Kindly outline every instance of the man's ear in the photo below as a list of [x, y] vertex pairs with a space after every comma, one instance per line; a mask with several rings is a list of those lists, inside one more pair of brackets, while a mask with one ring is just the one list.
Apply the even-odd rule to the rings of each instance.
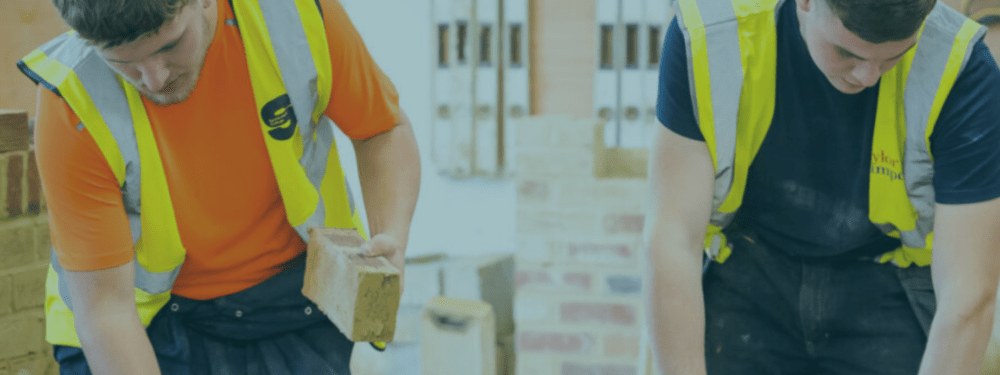
[[210, 9], [214, 4], [217, 0], [196, 0], [200, 2], [202, 7], [205, 9]]
[[797, 5], [797, 9], [801, 12], [803, 12], [807, 13], [811, 10], [816, 7], [816, 1], [814, 0], [795, 0]]

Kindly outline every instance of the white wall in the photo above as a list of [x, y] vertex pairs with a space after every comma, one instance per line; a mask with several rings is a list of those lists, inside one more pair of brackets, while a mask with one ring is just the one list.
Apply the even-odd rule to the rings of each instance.
[[[412, 256], [441, 252], [453, 255], [470, 255], [488, 253], [513, 252], [515, 248], [515, 189], [513, 181], [456, 181], [438, 175], [433, 167], [430, 154], [431, 130], [430, 78], [432, 55], [430, 12], [431, 0], [340, 0], [359, 31], [374, 59], [395, 84], [400, 94], [400, 105], [412, 121], [420, 150], [423, 172], [420, 196], [412, 226], [407, 255]], [[353, 191], [359, 194], [356, 162], [348, 139], [341, 134], [338, 143], [344, 168], [354, 186]]]

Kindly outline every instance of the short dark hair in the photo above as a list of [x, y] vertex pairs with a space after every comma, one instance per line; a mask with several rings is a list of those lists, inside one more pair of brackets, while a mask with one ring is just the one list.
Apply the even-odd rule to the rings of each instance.
[[920, 28], [936, 4], [937, 0], [824, 0], [831, 11], [841, 20], [845, 28], [864, 40], [874, 44], [904, 40], [914, 35]]
[[144, 36], [158, 31], [161, 26], [174, 18], [180, 9], [196, 0], [52, 0], [65, 22], [83, 38], [102, 48], [110, 48], [133, 42]]

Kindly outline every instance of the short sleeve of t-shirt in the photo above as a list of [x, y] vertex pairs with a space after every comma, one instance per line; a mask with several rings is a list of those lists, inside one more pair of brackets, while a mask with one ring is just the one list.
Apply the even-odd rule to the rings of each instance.
[[1000, 71], [985, 43], [980, 41], [975, 44], [966, 68], [959, 76], [944, 105], [931, 138], [931, 151], [934, 158], [934, 185], [936, 202], [944, 204], [965, 204], [985, 201], [1000, 197], [1000, 119]]
[[685, 38], [675, 17], [669, 26], [662, 53], [659, 80], [657, 107], [657, 115], [660, 122], [673, 132], [690, 139], [700, 141], [705, 141], [696, 121], [690, 88]]
[[398, 94], [394, 85], [376, 64], [340, 2], [336, 0], [320, 0], [332, 62], [332, 93], [325, 115], [335, 122], [342, 131], [352, 139], [365, 139], [391, 129], [399, 122]]

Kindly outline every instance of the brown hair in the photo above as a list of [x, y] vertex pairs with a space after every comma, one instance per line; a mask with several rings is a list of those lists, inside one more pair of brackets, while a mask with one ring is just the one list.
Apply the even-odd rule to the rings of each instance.
[[824, 0], [831, 11], [841, 20], [846, 29], [850, 31], [865, 41], [875, 44], [906, 39], [914, 35], [919, 29], [936, 4], [936, 0]]
[[146, 35], [157, 32], [163, 24], [173, 19], [182, 8], [196, 0], [52, 0], [65, 22], [83, 38], [102, 48], [110, 48], [133, 42]]

